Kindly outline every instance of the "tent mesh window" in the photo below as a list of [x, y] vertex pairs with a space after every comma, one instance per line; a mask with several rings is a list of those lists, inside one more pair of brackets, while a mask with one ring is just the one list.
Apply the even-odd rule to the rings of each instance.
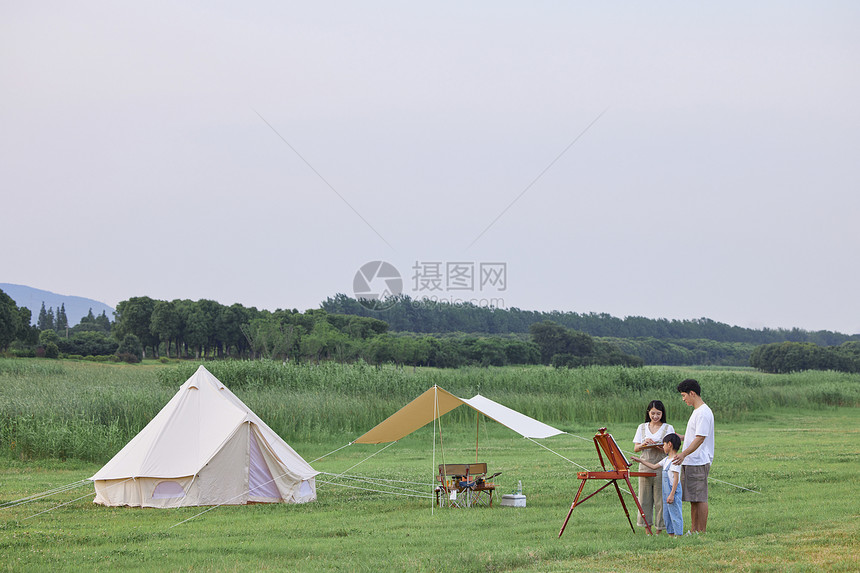
[[185, 497], [185, 492], [181, 485], [173, 481], [162, 481], [157, 484], [153, 491], [152, 498], [155, 499], [159, 499], [178, 498]]

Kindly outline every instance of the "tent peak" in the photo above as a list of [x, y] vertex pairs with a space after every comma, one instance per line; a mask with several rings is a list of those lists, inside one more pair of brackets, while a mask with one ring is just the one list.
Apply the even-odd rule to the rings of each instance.
[[202, 383], [207, 382], [217, 389], [222, 390], [226, 389], [226, 386], [207, 369], [201, 364], [195, 372], [186, 382], [183, 387], [190, 389], [192, 388], [199, 389]]

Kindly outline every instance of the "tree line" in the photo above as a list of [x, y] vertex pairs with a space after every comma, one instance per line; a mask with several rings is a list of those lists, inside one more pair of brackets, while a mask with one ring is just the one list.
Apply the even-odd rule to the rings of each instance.
[[[432, 366], [445, 368], [469, 365], [500, 366], [519, 364], [553, 364], [567, 367], [598, 363], [640, 365], [642, 361], [619, 351], [614, 343], [595, 341], [591, 336], [548, 323], [526, 335], [499, 335], [391, 333], [387, 323], [375, 318], [330, 313], [323, 309], [309, 310], [303, 313], [293, 310], [260, 310], [237, 304], [227, 306], [211, 300], [157, 300], [143, 296], [121, 301], [117, 306], [114, 323], [91, 313], [62, 336], [56, 332], [57, 321], [42, 320], [43, 331], [31, 326], [27, 340], [17, 340], [19, 355], [56, 356], [115, 356], [128, 361], [151, 357], [209, 359], [215, 358], [268, 359], [286, 361], [362, 361], [373, 364], [393, 363], [400, 366]], [[4, 307], [17, 317], [16, 328], [29, 323], [29, 310], [16, 308], [10, 298]], [[0, 339], [4, 350], [18, 333], [10, 339]], [[554, 338], [540, 335], [550, 330], [559, 335]], [[36, 348], [28, 355], [27, 345]]]
[[[234, 304], [227, 306], [211, 300], [157, 300], [143, 296], [119, 302], [113, 323], [104, 313], [96, 317], [91, 310], [77, 325], [69, 327], [63, 320], [65, 313], [62, 304], [56, 313], [42, 305], [36, 326], [30, 326], [31, 311], [17, 305], [0, 289], [0, 349], [19, 356], [72, 357], [96, 357], [134, 361], [147, 357], [208, 359], [219, 358], [255, 359], [262, 358], [285, 361], [363, 361], [370, 364], [394, 363], [400, 366], [457, 367], [467, 365], [492, 366], [539, 364], [570, 367], [598, 364], [640, 365], [645, 364], [670, 365], [705, 364], [735, 366], [753, 366], [767, 372], [786, 372], [808, 369], [857, 370], [860, 341], [847, 341], [837, 346], [823, 346], [809, 342], [785, 341], [763, 345], [745, 342], [726, 342], [705, 338], [663, 339], [652, 336], [631, 337], [595, 336], [551, 320], [531, 323], [526, 333], [438, 332], [397, 331], [378, 317], [333, 313], [324, 308], [300, 312], [294, 309], [270, 311]], [[459, 309], [443, 304], [434, 311], [439, 328], [447, 314], [456, 313]], [[346, 298], [339, 296], [336, 308], [342, 307]], [[470, 314], [478, 309], [466, 306]]]
[[505, 334], [528, 333], [531, 325], [549, 320], [570, 329], [598, 337], [618, 339], [652, 338], [660, 340], [706, 340], [757, 345], [784, 341], [809, 342], [824, 346], [834, 346], [852, 340], [860, 340], [860, 334], [848, 335], [825, 330], [811, 332], [801, 329], [754, 329], [732, 326], [706, 318], [683, 320], [656, 319], [634, 316], [621, 319], [605, 313], [547, 312], [522, 310], [518, 308], [502, 309], [462, 303], [413, 299], [407, 295], [399, 295], [388, 300], [384, 310], [371, 310], [356, 300], [341, 293], [326, 299], [320, 306], [325, 310], [334, 313], [378, 318], [388, 323], [392, 331], [406, 331], [420, 333], [464, 332], [478, 334]]
[[111, 322], [104, 311], [98, 316], [94, 315], [91, 307], [87, 315], [82, 317], [78, 325], [70, 327], [63, 302], [55, 314], [51, 306], [47, 310], [43, 301], [41, 307], [36, 324], [36, 328], [40, 331], [53, 330], [62, 338], [68, 338], [72, 335], [83, 332], [98, 332], [109, 333], [111, 329]]
[[101, 315], [94, 315], [91, 308], [87, 316], [82, 317], [78, 325], [69, 327], [63, 303], [54, 314], [53, 308], [46, 309], [44, 301], [35, 325], [31, 325], [32, 312], [26, 307], [17, 307], [16, 302], [0, 289], [0, 351], [14, 350], [15, 356], [32, 356], [56, 358], [62, 354], [76, 356], [101, 356], [114, 354], [120, 344], [110, 335], [112, 323], [103, 310]]
[[729, 366], [749, 366], [750, 355], [757, 346], [751, 343], [729, 342], [721, 342], [705, 339], [675, 339], [669, 340], [646, 337], [628, 339], [609, 337], [598, 339], [615, 345], [620, 351], [641, 358], [645, 364], [658, 365], [706, 365]]
[[837, 346], [829, 347], [824, 347], [809, 343], [786, 342], [762, 345], [753, 350], [750, 357], [750, 365], [762, 371], [773, 373], [788, 373], [809, 370], [831, 370], [845, 372], [860, 372], [860, 342], [850, 341]]
[[538, 352], [533, 343], [515, 338], [473, 336], [440, 338], [429, 336], [396, 336], [389, 332], [388, 324], [376, 318], [333, 314], [321, 309], [300, 312], [296, 310], [260, 310], [236, 304], [225, 306], [211, 300], [184, 300], [162, 301], [144, 297], [135, 297], [118, 303], [114, 331], [117, 339], [137, 344], [141, 355], [189, 358], [265, 358], [284, 361], [326, 361], [351, 362], [361, 360], [371, 364], [393, 363], [399, 365], [449, 367], [468, 365], [498, 365], [538, 363]]
[[533, 340], [537, 345], [540, 351], [540, 356], [542, 364], [550, 364], [556, 367], [574, 367], [594, 365], [619, 365], [635, 367], [641, 366], [645, 363], [641, 358], [622, 352], [617, 345], [609, 341], [597, 340], [588, 334], [570, 329], [551, 321], [545, 321], [531, 325], [530, 332]]

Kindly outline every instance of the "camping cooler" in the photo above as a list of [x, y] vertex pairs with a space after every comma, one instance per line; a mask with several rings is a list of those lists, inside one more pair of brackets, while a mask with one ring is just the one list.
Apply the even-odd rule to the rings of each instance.
[[509, 507], [526, 507], [526, 496], [522, 494], [506, 494], [502, 496], [501, 505]]

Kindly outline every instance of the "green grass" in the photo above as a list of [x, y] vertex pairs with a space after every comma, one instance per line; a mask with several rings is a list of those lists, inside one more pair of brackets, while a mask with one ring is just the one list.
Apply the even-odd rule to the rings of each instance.
[[[533, 417], [567, 430], [583, 425], [626, 423], [644, 419], [644, 407], [652, 398], [665, 401], [669, 422], [682, 426], [689, 414], [674, 388], [684, 377], [696, 377], [702, 383], [704, 398], [722, 422], [752, 421], [784, 408], [819, 410], [837, 406], [860, 406], [860, 375], [831, 372], [808, 372], [786, 375], [764, 374], [746, 370], [736, 371], [651, 367], [642, 368], [596, 367], [568, 370], [543, 367], [469, 368], [453, 370], [376, 368], [361, 364], [282, 365], [276, 362], [227, 362], [210, 362], [206, 365], [280, 435], [300, 440], [335, 439], [358, 436], [436, 383], [464, 399], [479, 393]], [[103, 463], [147, 424], [196, 368], [197, 364], [164, 365], [160, 364], [128, 365], [30, 359], [0, 359], [0, 454], [26, 459], [73, 458]], [[452, 423], [471, 424], [472, 415], [466, 407], [448, 414]]]
[[[0, 567], [9, 570], [144, 570], [435, 571], [649, 571], [653, 570], [852, 571], [858, 568], [860, 517], [857, 503], [860, 420], [856, 409], [836, 408], [821, 412], [788, 412], [750, 423], [719, 424], [713, 477], [761, 492], [753, 493], [712, 481], [708, 534], [677, 539], [631, 532], [615, 495], [605, 491], [575, 510], [563, 538], [556, 538], [578, 483], [575, 466], [489, 422], [481, 430], [480, 456], [495, 471], [505, 472], [498, 478], [500, 492], [512, 491], [521, 478], [528, 501], [527, 508], [431, 509], [429, 501], [319, 484], [319, 501], [301, 506], [269, 505], [218, 508], [180, 525], [175, 525], [201, 512], [200, 508], [163, 510], [98, 507], [89, 497], [34, 517], [30, 516], [92, 491], [89, 487], [23, 506], [0, 510]], [[320, 471], [337, 473], [365, 459], [353, 474], [428, 483], [433, 464], [431, 431], [423, 430], [367, 460], [380, 447], [353, 445], [313, 464]], [[0, 498], [3, 502], [81, 479], [98, 469], [96, 464], [51, 461], [26, 463], [7, 460], [0, 462]], [[598, 465], [592, 444], [567, 435], [545, 441], [550, 448], [589, 468]], [[444, 430], [446, 462], [474, 460], [474, 434], [461, 429]], [[291, 443], [309, 460], [344, 444], [336, 442]], [[623, 447], [635, 431], [635, 423], [609, 427]], [[436, 463], [442, 462], [437, 443]]]
[[[855, 500], [860, 480], [860, 415], [857, 408], [860, 377], [823, 372], [780, 376], [745, 371], [695, 370], [674, 368], [554, 370], [542, 368], [404, 372], [349, 366], [295, 367], [287, 373], [267, 365], [269, 381], [259, 372], [232, 386], [228, 364], [218, 376], [309, 461], [340, 448], [434, 382], [466, 398], [477, 391], [574, 433], [541, 442], [577, 464], [596, 470], [599, 465], [590, 436], [604, 424], [627, 451], [647, 400], [661, 397], [670, 407], [670, 422], [682, 429], [689, 414], [673, 389], [679, 379], [697, 376], [717, 417], [717, 455], [711, 477], [761, 492], [754, 493], [712, 480], [708, 534], [677, 539], [631, 532], [616, 496], [607, 489], [575, 510], [563, 538], [556, 536], [578, 485], [575, 474], [580, 468], [488, 420], [480, 424], [480, 460], [503, 474], [496, 480], [500, 493], [511, 492], [522, 479], [528, 502], [527, 508], [431, 509], [430, 499], [397, 496], [321, 483], [334, 478], [320, 474], [317, 502], [303, 505], [262, 505], [218, 508], [192, 519], [202, 508], [161, 510], [102, 507], [92, 504], [92, 486], [0, 511], [0, 570], [21, 571], [69, 570], [292, 571], [723, 571], [854, 571], [860, 568], [860, 506]], [[0, 504], [87, 478], [151, 418], [176, 391], [175, 366], [106, 364], [0, 359]], [[362, 461], [351, 474], [429, 484], [435, 465], [444, 461], [438, 442], [433, 460], [433, 427], [426, 427], [370, 458], [381, 446], [352, 445], [313, 463], [315, 469], [335, 475]], [[442, 419], [445, 462], [454, 463], [475, 460], [475, 414], [462, 408]], [[427, 493], [431, 486], [408, 486]]]

